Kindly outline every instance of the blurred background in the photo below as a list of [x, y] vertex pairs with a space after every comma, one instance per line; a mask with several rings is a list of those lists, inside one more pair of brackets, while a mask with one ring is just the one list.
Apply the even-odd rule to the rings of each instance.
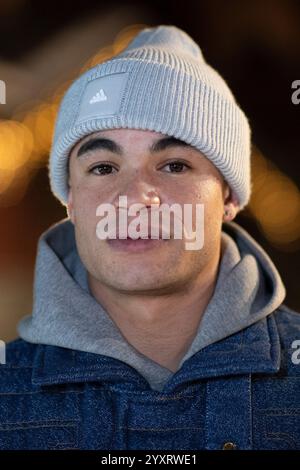
[[300, 135], [300, 106], [292, 103], [292, 82], [300, 79], [300, 0], [187, 0], [183, 2], [167, 1], [122, 1], [80, 0], [74, 1], [0, 0], [0, 78], [6, 85], [6, 104], [0, 104], [0, 338], [7, 341], [16, 337], [16, 325], [20, 317], [31, 313], [34, 266], [38, 236], [53, 223], [67, 216], [65, 209], [54, 197], [49, 188], [47, 164], [57, 106], [66, 88], [81, 72], [121, 51], [141, 28], [161, 24], [173, 24], [183, 29], [199, 44], [208, 63], [218, 70], [227, 82], [249, 119], [253, 137], [252, 176], [253, 193], [249, 206], [234, 220], [248, 231], [267, 252], [279, 270], [287, 289], [286, 305], [300, 311], [299, 267], [300, 263]]

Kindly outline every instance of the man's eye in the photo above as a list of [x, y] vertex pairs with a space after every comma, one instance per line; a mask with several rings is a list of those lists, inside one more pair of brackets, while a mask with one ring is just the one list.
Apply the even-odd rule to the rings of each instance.
[[165, 165], [165, 167], [170, 167], [170, 172], [181, 173], [185, 166], [186, 169], [190, 168], [188, 165], [180, 161], [174, 161]]
[[88, 173], [92, 173], [96, 175], [102, 175], [111, 174], [114, 169], [114, 168], [112, 165], [108, 164], [98, 164], [90, 169]]

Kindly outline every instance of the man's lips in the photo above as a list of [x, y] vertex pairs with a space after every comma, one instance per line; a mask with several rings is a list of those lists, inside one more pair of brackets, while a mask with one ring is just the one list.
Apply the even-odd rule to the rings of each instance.
[[157, 239], [166, 240], [172, 238], [172, 234], [166, 234], [164, 239], [161, 231], [159, 234], [151, 234], [151, 232], [148, 232], [148, 234], [143, 234], [143, 236], [138, 235], [134, 236], [128, 235], [130, 234], [124, 235], [124, 234], [120, 237], [118, 233], [116, 233], [115, 237], [114, 235], [112, 236], [108, 235], [108, 240], [116, 240], [114, 239], [121, 240], [159, 240]]
[[163, 238], [157, 239], [150, 238], [146, 239], [140, 237], [136, 239], [129, 237], [125, 238], [107, 239], [109, 246], [114, 249], [123, 251], [132, 252], [141, 252], [163, 246], [162, 243], [168, 241], [167, 239], [161, 239]]
[[133, 237], [127, 236], [126, 238], [122, 238], [116, 237], [116, 239], [121, 240], [155, 240], [160, 239], [164, 240], [163, 239], [162, 237], [155, 238], [150, 236], [146, 237]]

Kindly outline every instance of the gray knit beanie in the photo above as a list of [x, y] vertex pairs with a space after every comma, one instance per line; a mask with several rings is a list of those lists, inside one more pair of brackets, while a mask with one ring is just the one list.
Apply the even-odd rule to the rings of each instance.
[[68, 192], [68, 157], [73, 146], [85, 136], [99, 130], [121, 128], [143, 129], [159, 132], [182, 140], [200, 150], [219, 170], [229, 185], [233, 194], [238, 201], [240, 210], [244, 208], [249, 201], [251, 189], [250, 174], [250, 163], [251, 131], [247, 119], [224, 80], [204, 59], [201, 50], [188, 34], [175, 26], [161, 25], [157, 27], [143, 29], [121, 53], [87, 71], [74, 81], [66, 93], [61, 103], [57, 118], [49, 164], [50, 185], [54, 194], [63, 204], [67, 204]]

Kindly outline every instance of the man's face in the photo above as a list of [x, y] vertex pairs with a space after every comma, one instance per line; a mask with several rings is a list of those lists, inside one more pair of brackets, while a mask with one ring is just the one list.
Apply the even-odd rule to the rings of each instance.
[[[228, 188], [220, 172], [201, 152], [186, 144], [178, 142], [166, 135], [152, 131], [125, 129], [102, 130], [90, 135], [80, 141], [72, 150], [69, 161], [69, 186], [68, 213], [75, 227], [76, 242], [80, 257], [93, 281], [97, 281], [113, 289], [130, 293], [138, 293], [170, 292], [196, 280], [198, 276], [215, 262], [220, 242], [224, 201]], [[185, 204], [193, 205], [193, 213], [197, 204], [204, 204], [204, 246], [199, 250], [187, 250], [184, 239], [151, 240], [145, 241], [145, 249], [121, 248], [114, 243], [99, 239], [96, 234], [96, 227], [100, 217], [96, 215], [96, 209], [100, 204], [109, 203], [115, 207], [118, 215], [119, 196], [127, 196], [127, 205], [140, 203], [150, 207], [151, 204], [178, 204], [183, 208]], [[156, 144], [164, 138], [164, 143]], [[128, 217], [128, 224], [132, 218]]]

